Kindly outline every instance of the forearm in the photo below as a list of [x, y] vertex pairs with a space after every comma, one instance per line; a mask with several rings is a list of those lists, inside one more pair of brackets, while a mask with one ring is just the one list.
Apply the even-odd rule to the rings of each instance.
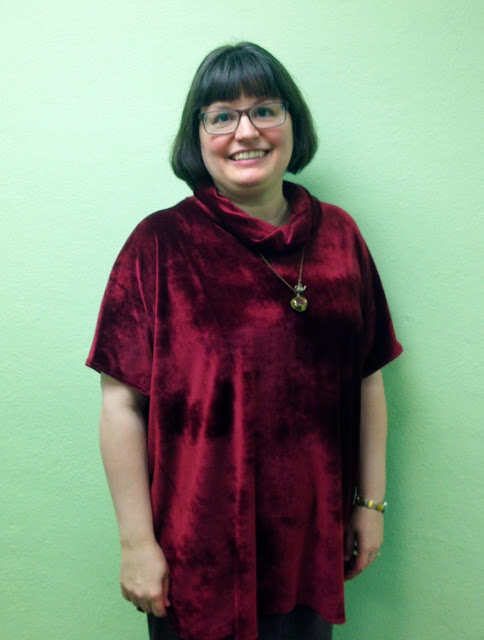
[[121, 560], [120, 583], [123, 596], [141, 610], [159, 616], [166, 615], [166, 608], [169, 604], [169, 570], [165, 556], [154, 537], [152, 510], [150, 497], [146, 434], [143, 412], [147, 398], [135, 390], [102, 373], [101, 378], [103, 398], [100, 422], [100, 438], [101, 452], [118, 522], [121, 544]]
[[121, 545], [131, 545], [154, 541], [152, 512], [149, 487], [145, 427], [141, 411], [134, 407], [110, 403], [109, 394], [107, 399], [103, 398], [103, 404], [100, 421], [100, 446], [105, 470], [117, 518]]
[[362, 380], [361, 391], [360, 445], [358, 489], [359, 495], [379, 502], [383, 500], [385, 495], [386, 467], [387, 414], [383, 381], [381, 370]]
[[[386, 476], [385, 469], [387, 425], [386, 405], [381, 370], [362, 380], [361, 388], [360, 445], [359, 465], [358, 494], [364, 498], [380, 502], [384, 501]], [[361, 506], [355, 506], [345, 530], [345, 577], [351, 579], [366, 569], [376, 556], [383, 541], [383, 513]]]

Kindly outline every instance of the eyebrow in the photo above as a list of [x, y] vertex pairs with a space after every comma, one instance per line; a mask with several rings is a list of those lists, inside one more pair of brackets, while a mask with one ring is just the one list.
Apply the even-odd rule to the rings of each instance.
[[[208, 105], [203, 109], [212, 110], [225, 109], [230, 110], [235, 108], [228, 102], [219, 101], [221, 102], [215, 102]], [[262, 105], [268, 103], [274, 102], [280, 100], [277, 98], [266, 97], [268, 98], [257, 98], [253, 105], [247, 108], [249, 109], [255, 106]]]

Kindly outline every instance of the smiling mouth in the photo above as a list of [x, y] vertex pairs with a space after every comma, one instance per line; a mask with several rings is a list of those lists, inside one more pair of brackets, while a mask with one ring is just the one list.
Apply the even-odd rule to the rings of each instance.
[[237, 153], [229, 158], [236, 161], [243, 160], [247, 160], [251, 159], [262, 158], [270, 152], [266, 150], [254, 150], [252, 151], [246, 151]]

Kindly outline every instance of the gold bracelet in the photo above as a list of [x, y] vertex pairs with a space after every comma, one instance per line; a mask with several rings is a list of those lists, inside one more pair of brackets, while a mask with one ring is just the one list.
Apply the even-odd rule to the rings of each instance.
[[384, 501], [379, 503], [371, 499], [366, 499], [362, 496], [356, 495], [355, 499], [354, 504], [365, 507], [369, 509], [373, 509], [378, 511], [384, 513], [387, 507], [387, 502]]

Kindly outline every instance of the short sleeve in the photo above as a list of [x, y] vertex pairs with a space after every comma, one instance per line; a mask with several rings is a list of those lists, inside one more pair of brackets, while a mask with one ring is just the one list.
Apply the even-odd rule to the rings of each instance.
[[360, 234], [359, 238], [363, 293], [363, 363], [362, 376], [367, 377], [398, 357], [403, 351], [402, 345], [397, 340], [386, 297], [375, 263], [366, 244]]
[[150, 285], [146, 281], [150, 276], [149, 269], [145, 269], [146, 256], [142, 256], [138, 248], [144, 244], [138, 240], [136, 229], [121, 251], [111, 272], [100, 308], [95, 334], [86, 365], [108, 375], [146, 395], [150, 395], [153, 352], [153, 330], [147, 297], [143, 294]]

